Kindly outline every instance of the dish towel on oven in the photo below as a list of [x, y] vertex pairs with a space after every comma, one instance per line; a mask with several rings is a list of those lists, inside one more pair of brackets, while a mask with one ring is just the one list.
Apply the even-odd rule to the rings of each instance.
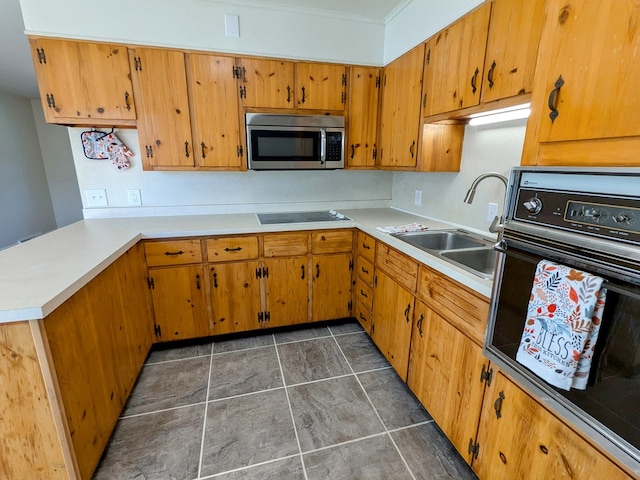
[[606, 288], [602, 288], [603, 278], [542, 259], [537, 266], [527, 312], [527, 317], [516, 357], [517, 361], [527, 367], [540, 377], [552, 385], [565, 390], [575, 388], [585, 390], [600, 326], [606, 297]]

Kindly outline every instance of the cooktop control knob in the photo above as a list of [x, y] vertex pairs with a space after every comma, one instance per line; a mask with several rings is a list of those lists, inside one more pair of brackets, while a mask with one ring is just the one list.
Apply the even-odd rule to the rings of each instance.
[[535, 214], [539, 214], [542, 209], [543, 205], [541, 200], [537, 197], [533, 197], [526, 201], [525, 201], [523, 205], [526, 210], [530, 213]]

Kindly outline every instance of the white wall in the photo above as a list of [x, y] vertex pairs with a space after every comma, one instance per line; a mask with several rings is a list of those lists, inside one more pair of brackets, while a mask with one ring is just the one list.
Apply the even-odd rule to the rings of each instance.
[[4, 248], [28, 237], [56, 229], [56, 224], [39, 145], [30, 100], [0, 92], [0, 166], [0, 248]]
[[[395, 172], [393, 180], [393, 206], [424, 215], [448, 221], [486, 232], [491, 222], [486, 220], [488, 202], [499, 203], [499, 215], [503, 212], [505, 189], [500, 179], [488, 178], [479, 184], [473, 203], [470, 205], [463, 202], [464, 197], [474, 179], [481, 174], [490, 171], [496, 171], [507, 176], [511, 167], [519, 165], [524, 139], [526, 119], [485, 126], [466, 126], [463, 147], [461, 169], [460, 173], [413, 173]], [[423, 191], [421, 206], [414, 206], [414, 193], [417, 188]]]
[[56, 221], [58, 228], [73, 223], [82, 219], [82, 205], [72, 153], [66, 128], [45, 123], [41, 102], [34, 98], [31, 103], [39, 144]]

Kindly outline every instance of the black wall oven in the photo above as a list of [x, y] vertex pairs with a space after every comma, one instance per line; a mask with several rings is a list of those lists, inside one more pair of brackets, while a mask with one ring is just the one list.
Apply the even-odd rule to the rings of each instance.
[[[572, 169], [516, 167], [512, 170], [505, 209], [506, 218], [504, 230], [496, 247], [499, 252], [484, 353], [539, 400], [604, 447], [640, 475], [640, 169]], [[530, 303], [533, 299], [532, 287], [539, 262], [551, 262], [585, 274], [602, 278], [606, 299], [585, 389], [555, 387], [518, 360], [518, 351], [523, 349], [524, 331], [531, 317]], [[562, 333], [537, 337], [541, 345], [562, 356], [564, 352]]]

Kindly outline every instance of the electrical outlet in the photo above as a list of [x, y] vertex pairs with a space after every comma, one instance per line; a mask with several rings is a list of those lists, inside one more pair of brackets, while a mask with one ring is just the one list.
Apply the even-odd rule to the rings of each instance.
[[487, 213], [487, 218], [486, 216], [487, 221], [493, 221], [494, 219], [498, 214], [498, 204], [496, 203], [489, 203]]
[[139, 189], [134, 189], [130, 190], [127, 190], [128, 198], [128, 202], [129, 206], [140, 206], [142, 205], [141, 198], [141, 194]]
[[414, 204], [418, 206], [422, 205], [422, 190], [415, 190], [414, 203]]
[[87, 203], [87, 207], [104, 207], [108, 206], [108, 202], [106, 194], [106, 190], [102, 189], [94, 189], [92, 190], [85, 190], [85, 192]]

